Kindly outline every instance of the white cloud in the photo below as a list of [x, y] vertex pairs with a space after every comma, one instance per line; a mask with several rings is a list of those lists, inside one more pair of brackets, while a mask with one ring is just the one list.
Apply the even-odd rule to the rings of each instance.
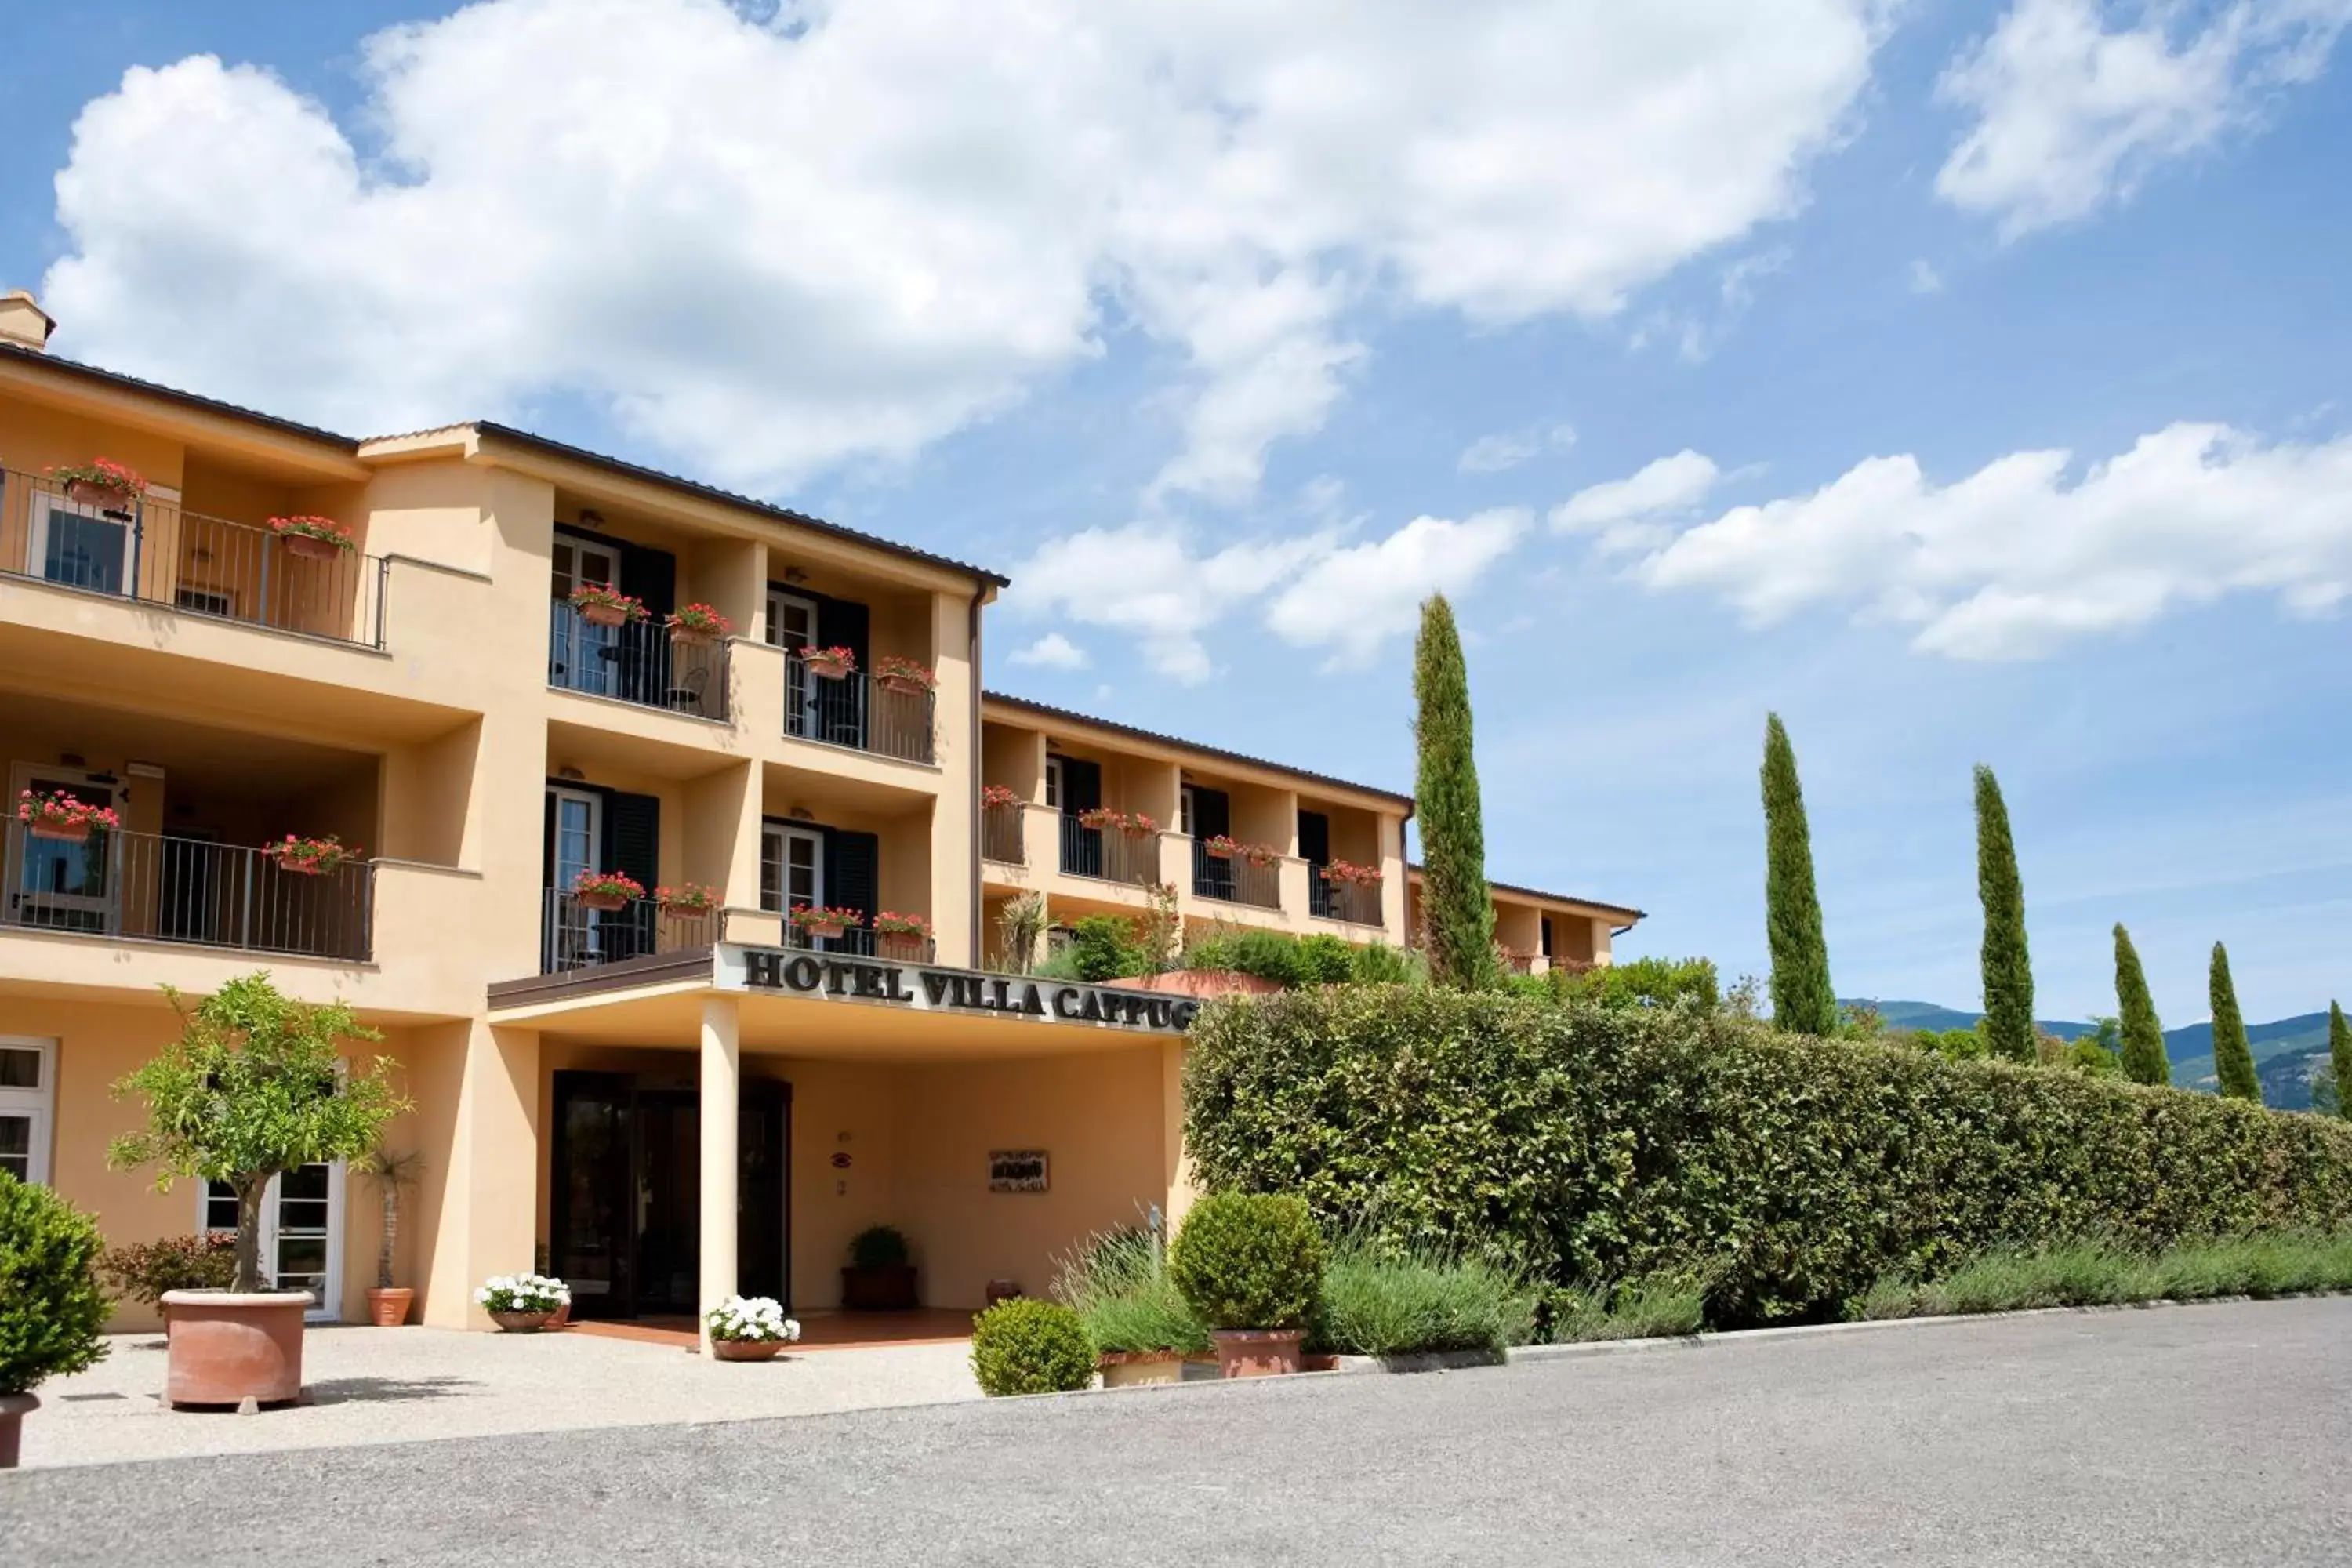
[[1479, 512], [1459, 521], [1425, 516], [1415, 519], [1385, 539], [1338, 550], [1322, 556], [1282, 590], [1266, 609], [1266, 623], [1279, 636], [1297, 646], [1333, 647], [1332, 667], [1367, 662], [1389, 638], [1412, 630], [1421, 603], [1433, 593], [1459, 594], [1468, 589], [1522, 537], [1533, 521], [1527, 508], [1508, 508]]
[[1091, 661], [1086, 651], [1060, 632], [1050, 632], [1011, 655], [1010, 661], [1014, 664], [1070, 671], [1087, 668]]
[[1573, 426], [1562, 424], [1545, 428], [1530, 427], [1486, 435], [1476, 439], [1461, 454], [1456, 467], [1460, 472], [1483, 474], [1502, 472], [1523, 464], [1548, 450], [1564, 450], [1573, 446], [1577, 436]]
[[1659, 542], [1669, 534], [1671, 522], [1696, 509], [1719, 481], [1717, 466], [1703, 454], [1687, 449], [1653, 461], [1630, 477], [1588, 487], [1550, 510], [1548, 521], [1555, 531], [1597, 533], [1600, 546], [1606, 553], [1638, 549]]
[[1917, 626], [1915, 647], [1959, 658], [2032, 658], [2081, 636], [2145, 625], [2171, 608], [2242, 592], [2273, 592], [2293, 613], [2326, 612], [2352, 594], [2352, 436], [2314, 445], [2267, 444], [2218, 425], [2179, 423], [2141, 438], [2130, 450], [2067, 481], [2072, 456], [2063, 450], [2014, 452], [1948, 486], [1931, 484], [1914, 457], [1871, 458], [1816, 491], [1737, 509], [1683, 532], [1634, 564], [1633, 575], [1654, 587], [1711, 590], [1759, 626], [1825, 606], [1849, 605], [1861, 616]]
[[1998, 218], [2004, 238], [2084, 216], [2112, 201], [2125, 200], [2156, 165], [2207, 148], [2227, 132], [2258, 121], [2268, 93], [2317, 78], [2340, 31], [2352, 20], [2352, 0], [2241, 0], [2208, 15], [2201, 28], [2177, 28], [2184, 9], [2168, 4], [2134, 7], [2134, 21], [2109, 26], [2099, 0], [2017, 0], [1980, 46], [1954, 62], [1938, 85], [1938, 97], [1975, 112], [1977, 121], [1938, 173], [1937, 193], [1958, 207]]
[[365, 433], [579, 398], [695, 472], [769, 492], [842, 461], [906, 459], [942, 435], [990, 417], [1129, 328], [1171, 351], [1181, 370], [1181, 446], [1154, 489], [1231, 500], [1255, 489], [1270, 443], [1314, 429], [1366, 361], [1355, 324], [1370, 310], [1448, 310], [1481, 324], [1618, 310], [1633, 290], [1797, 207], [1805, 164], [1844, 128], [1882, 32], [1883, 0], [1665, 0], [1613, 7], [1508, 0], [1441, 8], [1402, 0], [1146, 0], [973, 5], [938, 0], [801, 0], [758, 22], [719, 0], [483, 0], [443, 19], [388, 28], [361, 49], [360, 104], [344, 124], [266, 72], [205, 57], [136, 70], [83, 110], [56, 191], [68, 248], [44, 282], [67, 353]]
[[1936, 268], [1925, 258], [1915, 258], [1911, 264], [1908, 276], [1911, 291], [1917, 294], [1926, 295], [1940, 292], [1945, 286], [1943, 278]]

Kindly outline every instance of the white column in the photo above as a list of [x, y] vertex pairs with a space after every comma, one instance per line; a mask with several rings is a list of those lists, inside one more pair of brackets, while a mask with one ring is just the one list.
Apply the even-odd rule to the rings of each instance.
[[[736, 999], [713, 995], [704, 1000], [700, 1028], [700, 1149], [698, 1321], [723, 1299], [736, 1292], [739, 1279], [738, 1241], [740, 1024]], [[702, 1350], [707, 1356], [710, 1349], [707, 1326], [700, 1330]]]

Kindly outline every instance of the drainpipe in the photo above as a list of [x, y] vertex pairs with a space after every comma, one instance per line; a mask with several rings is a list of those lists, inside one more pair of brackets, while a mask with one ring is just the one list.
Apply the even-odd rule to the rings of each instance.
[[981, 969], [984, 943], [982, 928], [982, 814], [980, 800], [980, 779], [982, 753], [982, 606], [987, 588], [984, 584], [975, 589], [968, 611], [968, 651], [971, 683], [969, 738], [973, 750], [971, 787], [968, 791], [971, 855], [968, 875], [971, 938], [968, 968]]
[[1405, 832], [1417, 813], [1417, 797], [1409, 802], [1400, 824], [1401, 909], [1404, 919], [1402, 948], [1408, 952], [1415, 947], [1414, 931], [1410, 911], [1410, 856]]

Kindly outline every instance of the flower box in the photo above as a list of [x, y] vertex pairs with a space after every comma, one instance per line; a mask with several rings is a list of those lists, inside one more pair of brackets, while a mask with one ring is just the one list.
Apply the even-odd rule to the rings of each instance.
[[1218, 835], [1205, 841], [1202, 846], [1203, 852], [1212, 859], [1231, 860], [1240, 852], [1243, 847], [1229, 836]]
[[1271, 846], [1260, 844], [1249, 844], [1239, 847], [1239, 856], [1249, 865], [1261, 868], [1273, 865], [1283, 858], [1282, 852]]
[[1122, 832], [1130, 837], [1139, 838], [1147, 837], [1159, 833], [1159, 826], [1154, 818], [1140, 812], [1125, 816], [1118, 825]]
[[121, 510], [130, 507], [149, 487], [138, 471], [107, 458], [98, 458], [88, 464], [63, 465], [47, 468], [45, 476], [62, 489], [68, 499], [79, 504], [95, 506], [106, 510]]
[[1338, 886], [1361, 887], [1375, 884], [1381, 880], [1381, 873], [1378, 868], [1335, 858], [1322, 868], [1326, 882]]
[[667, 618], [666, 624], [674, 643], [689, 646], [707, 645], [731, 634], [733, 628], [730, 621], [709, 605], [696, 603], [685, 606]]
[[267, 525], [292, 555], [315, 560], [332, 560], [357, 548], [350, 531], [330, 519], [308, 515], [268, 518]]
[[808, 648], [800, 655], [810, 673], [824, 679], [836, 680], [845, 679], [856, 672], [857, 667], [854, 650], [844, 646], [824, 648]]
[[688, 883], [676, 888], [664, 886], [656, 888], [654, 898], [663, 913], [673, 918], [696, 918], [706, 915], [719, 905], [717, 890], [706, 885]]
[[603, 912], [619, 911], [632, 900], [644, 898], [644, 886], [621, 872], [583, 871], [574, 880], [572, 891], [583, 909]]
[[582, 619], [591, 625], [608, 627], [616, 627], [645, 619], [648, 614], [642, 601], [603, 584], [584, 584], [572, 591], [569, 602]]
[[885, 689], [900, 695], [914, 696], [925, 695], [936, 689], [937, 679], [932, 669], [913, 660], [897, 656], [886, 655], [877, 660], [875, 668], [876, 680]]
[[37, 795], [29, 790], [21, 792], [17, 816], [32, 837], [51, 841], [84, 843], [94, 829], [115, 829], [121, 825], [112, 808], [89, 805], [69, 793], [62, 792]]
[[1118, 828], [1124, 825], [1126, 819], [1121, 813], [1107, 808], [1096, 807], [1078, 813], [1078, 820], [1083, 827], [1096, 831]]
[[266, 847], [262, 852], [274, 861], [281, 872], [315, 877], [335, 869], [359, 851], [341, 846], [337, 836], [331, 835], [318, 838], [302, 837], [289, 834], [281, 841]]
[[1008, 786], [991, 784], [983, 786], [981, 795], [981, 803], [984, 809], [994, 810], [1013, 808], [1022, 803], [1022, 797]]
[[791, 910], [790, 920], [794, 928], [806, 937], [821, 940], [839, 939], [850, 929], [862, 926], [864, 920], [862, 911], [845, 908], [816, 906], [799, 906]]

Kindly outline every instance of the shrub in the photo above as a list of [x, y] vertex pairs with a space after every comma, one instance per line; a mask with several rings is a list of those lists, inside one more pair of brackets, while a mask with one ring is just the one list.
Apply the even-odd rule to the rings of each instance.
[[1670, 1006], [1684, 1001], [1711, 1012], [1721, 1004], [1721, 990], [1716, 965], [1705, 957], [1678, 960], [1647, 957], [1583, 969], [1556, 967], [1543, 978], [1550, 991], [1563, 999], [1582, 999], [1611, 1006]]
[[1096, 1373], [1097, 1352], [1077, 1312], [1060, 1303], [1026, 1298], [1003, 1300], [976, 1319], [970, 1361], [974, 1374], [984, 1394], [993, 1396], [1065, 1392], [1091, 1387]]
[[1294, 945], [1294, 960], [1300, 984], [1335, 984], [1347, 983], [1354, 976], [1354, 945], [1334, 933], [1314, 933], [1297, 940]]
[[1568, 1289], [1557, 1293], [1550, 1303], [1550, 1341], [1557, 1343], [1692, 1336], [1706, 1327], [1706, 1290], [1703, 1284], [1678, 1274], [1665, 1274], [1618, 1284]]
[[1078, 1313], [1094, 1345], [1103, 1353], [1206, 1352], [1213, 1347], [1207, 1332], [1170, 1275], [1165, 1248], [1153, 1231], [1129, 1227], [1091, 1237], [1065, 1261], [1055, 1281], [1054, 1295]]
[[2352, 1228], [2352, 1130], [2336, 1120], [2282, 1114], [2208, 1096], [1995, 1061], [1958, 1062], [1883, 1043], [1818, 1040], [1692, 1009], [1616, 1009], [1423, 988], [1349, 987], [1225, 1003], [1203, 1012], [1192, 1035], [1185, 1076], [1186, 1143], [1202, 1182], [1222, 1191], [1297, 1193], [1335, 1233], [1362, 1226], [1386, 1243], [1454, 1251], [1496, 1246], [1548, 1285], [1685, 1273], [1708, 1279], [1707, 1311], [1718, 1324], [1832, 1316], [1888, 1272], [1926, 1279], [1969, 1256], [2056, 1236], [2102, 1236], [2139, 1249], [2266, 1228]]
[[852, 1266], [862, 1268], [893, 1267], [907, 1264], [910, 1256], [909, 1245], [902, 1232], [889, 1225], [877, 1225], [860, 1231], [850, 1240], [849, 1254]]
[[21, 1183], [11, 1173], [0, 1172], [0, 1394], [25, 1394], [49, 1377], [83, 1371], [103, 1358], [107, 1348], [101, 1335], [110, 1307], [92, 1273], [103, 1245], [96, 1223], [45, 1186]]
[[98, 1259], [98, 1274], [121, 1295], [160, 1308], [163, 1294], [174, 1289], [227, 1289], [234, 1274], [235, 1248], [230, 1241], [205, 1233], [110, 1248]]
[[1425, 966], [1414, 952], [1376, 942], [1353, 950], [1350, 980], [1360, 984], [1425, 984], [1427, 980]]
[[1123, 917], [1092, 914], [1074, 922], [1069, 950], [1076, 978], [1092, 983], [1140, 975], [1150, 969], [1149, 956], [1136, 936], [1132, 921]]
[[1171, 1250], [1171, 1275], [1185, 1299], [1211, 1329], [1284, 1330], [1304, 1328], [1312, 1321], [1320, 1298], [1327, 1256], [1325, 1244], [1306, 1203], [1297, 1197], [1261, 1193], [1215, 1193], [1197, 1202], [1187, 1215]]
[[1384, 1248], [1365, 1237], [1349, 1237], [1334, 1248], [1324, 1277], [1323, 1302], [1309, 1336], [1309, 1347], [1320, 1352], [1372, 1355], [1473, 1350], [1498, 1352], [1532, 1337], [1537, 1294], [1512, 1268], [1475, 1258], [1455, 1259], [1433, 1251]]
[[1853, 1316], [1880, 1319], [2242, 1295], [2258, 1297], [2352, 1289], [2352, 1235], [2286, 1231], [2187, 1242], [2149, 1256], [2107, 1243], [2080, 1241], [2032, 1250], [2002, 1248], [1969, 1260], [1940, 1278], [1921, 1284], [1898, 1276], [1881, 1280], [1854, 1305]]

